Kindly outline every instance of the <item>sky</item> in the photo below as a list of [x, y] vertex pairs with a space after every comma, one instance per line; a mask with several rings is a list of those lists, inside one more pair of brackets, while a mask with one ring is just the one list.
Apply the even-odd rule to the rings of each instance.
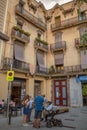
[[73, 0], [37, 0], [38, 2], [41, 1], [44, 5], [46, 9], [49, 9], [53, 7], [56, 3], [61, 4], [67, 3], [68, 2]]

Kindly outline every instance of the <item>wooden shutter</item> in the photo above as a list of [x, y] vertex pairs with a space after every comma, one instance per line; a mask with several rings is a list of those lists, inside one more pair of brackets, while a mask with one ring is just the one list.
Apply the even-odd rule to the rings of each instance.
[[55, 36], [55, 43], [58, 44], [58, 42], [62, 41], [62, 33], [60, 32], [61, 33], [56, 33]]
[[7, 0], [0, 0], [0, 31], [3, 32], [4, 23], [5, 19], [6, 12]]
[[55, 65], [63, 65], [64, 63], [64, 55], [62, 54], [55, 54]]
[[40, 71], [44, 71], [42, 72], [46, 71], [44, 60], [44, 53], [38, 52], [37, 53], [37, 59]]
[[87, 27], [83, 27], [79, 29], [80, 37], [87, 31]]
[[24, 46], [18, 45], [20, 44], [15, 44], [14, 53], [15, 59], [16, 59], [20, 61], [24, 61]]
[[84, 50], [80, 52], [81, 56], [81, 68], [83, 69], [87, 69], [87, 50], [84, 51]]

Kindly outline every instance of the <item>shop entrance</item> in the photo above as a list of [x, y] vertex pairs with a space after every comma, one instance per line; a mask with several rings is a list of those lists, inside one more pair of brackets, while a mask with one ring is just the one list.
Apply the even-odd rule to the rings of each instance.
[[67, 85], [66, 80], [54, 80], [54, 101], [55, 105], [62, 106], [67, 106]]
[[20, 79], [14, 79], [13, 84], [12, 82], [11, 95], [11, 100], [12, 100], [17, 104], [21, 104], [21, 100], [22, 100], [26, 93], [26, 89], [25, 84], [26, 84], [26, 80]]
[[87, 83], [83, 84], [82, 85], [82, 91], [83, 101], [83, 105], [86, 106], [87, 106]]

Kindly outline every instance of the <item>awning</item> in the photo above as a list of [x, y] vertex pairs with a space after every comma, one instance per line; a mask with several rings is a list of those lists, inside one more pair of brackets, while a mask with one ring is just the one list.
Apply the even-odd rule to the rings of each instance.
[[3, 33], [1, 31], [0, 34], [0, 39], [2, 40], [9, 41], [9, 37]]
[[79, 80], [82, 82], [87, 82], [87, 76], [79, 76]]

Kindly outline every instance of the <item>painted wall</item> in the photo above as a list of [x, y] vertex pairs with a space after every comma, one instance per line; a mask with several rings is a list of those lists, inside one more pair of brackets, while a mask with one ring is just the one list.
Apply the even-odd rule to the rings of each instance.
[[7, 99], [8, 93], [8, 81], [6, 79], [6, 74], [1, 74], [0, 72], [0, 99]]

